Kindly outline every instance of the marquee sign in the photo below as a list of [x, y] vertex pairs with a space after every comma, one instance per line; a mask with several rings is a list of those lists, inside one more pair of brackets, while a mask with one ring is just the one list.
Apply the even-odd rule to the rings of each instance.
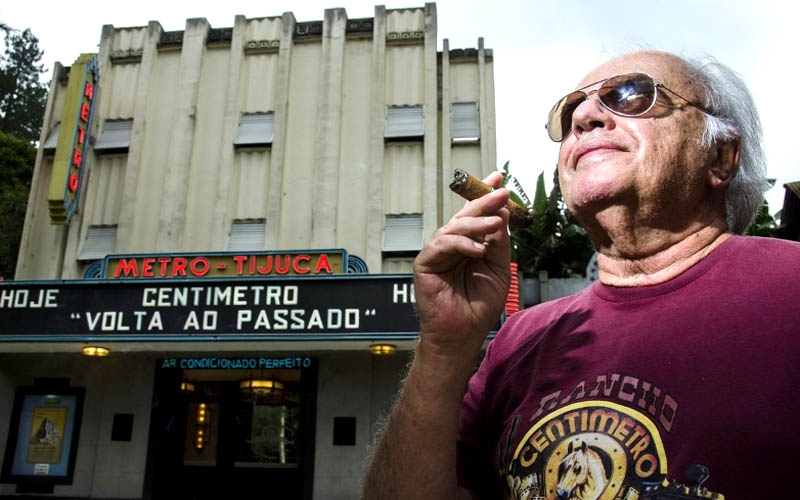
[[343, 250], [333, 250], [279, 251], [254, 252], [245, 254], [227, 253], [161, 254], [147, 255], [113, 255], [105, 258], [101, 275], [108, 279], [127, 279], [182, 278], [249, 277], [321, 275], [343, 274], [347, 272], [347, 253]]
[[82, 54], [71, 67], [62, 116], [62, 123], [60, 127], [49, 189], [48, 202], [51, 224], [59, 225], [68, 224], [71, 217], [77, 208], [88, 152], [89, 138], [95, 106], [95, 95], [99, 77], [96, 54]]
[[412, 277], [408, 275], [340, 275], [331, 277], [273, 278], [258, 280], [224, 279], [189, 280], [129, 280], [6, 282], [0, 283], [0, 341], [117, 340], [164, 340], [193, 338], [218, 340], [277, 339], [414, 338], [419, 330], [415, 314]]

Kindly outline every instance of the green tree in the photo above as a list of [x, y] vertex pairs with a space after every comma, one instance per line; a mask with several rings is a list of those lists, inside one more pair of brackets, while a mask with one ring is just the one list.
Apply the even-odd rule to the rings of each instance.
[[764, 199], [758, 213], [753, 221], [747, 229], [746, 234], [754, 236], [769, 237], [775, 238], [779, 237], [779, 233], [780, 227], [776, 219], [780, 218], [780, 211], [774, 216], [770, 214], [770, 210], [769, 205], [766, 199]]
[[1, 28], [5, 35], [5, 52], [0, 58], [0, 131], [29, 141], [33, 143], [39, 140], [47, 95], [47, 86], [40, 81], [40, 77], [44, 72], [44, 67], [40, 62], [44, 52], [38, 47], [38, 38], [28, 29], [21, 32], [13, 30], [4, 25]]
[[4, 173], [0, 178], [0, 240], [0, 277], [7, 279], [14, 277], [20, 241], [22, 233], [30, 188], [33, 168], [35, 162], [36, 150], [28, 141], [0, 132], [0, 170]]
[[534, 221], [530, 227], [523, 229], [511, 228], [512, 247], [515, 259], [524, 277], [537, 277], [539, 271], [547, 271], [550, 278], [580, 277], [584, 275], [586, 267], [595, 251], [593, 244], [584, 228], [580, 226], [568, 210], [561, 194], [557, 173], [554, 173], [554, 185], [549, 195], [546, 192], [543, 172], [538, 177], [533, 203], [529, 198], [520, 184], [508, 171], [509, 164], [507, 161], [502, 170], [505, 187], [509, 188], [512, 198], [518, 203], [533, 209]]

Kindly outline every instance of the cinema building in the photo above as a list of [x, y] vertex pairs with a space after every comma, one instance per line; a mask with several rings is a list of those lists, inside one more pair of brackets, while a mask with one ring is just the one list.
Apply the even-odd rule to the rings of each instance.
[[298, 21], [291, 12], [264, 18], [235, 17], [232, 27], [214, 28], [204, 19], [189, 19], [181, 31], [165, 31], [157, 21], [138, 27], [104, 26], [97, 54], [78, 54], [70, 66], [54, 66], [15, 279], [0, 283], [0, 497], [137, 498], [220, 498], [357, 499], [366, 455], [378, 422], [388, 409], [417, 334], [410, 274], [412, 259], [423, 244], [463, 203], [447, 186], [455, 167], [483, 176], [496, 168], [493, 57], [479, 37], [476, 48], [450, 49], [446, 38], [438, 49], [436, 6], [392, 10], [377, 5], [371, 18], [349, 19], [344, 9], [325, 10], [323, 21]]

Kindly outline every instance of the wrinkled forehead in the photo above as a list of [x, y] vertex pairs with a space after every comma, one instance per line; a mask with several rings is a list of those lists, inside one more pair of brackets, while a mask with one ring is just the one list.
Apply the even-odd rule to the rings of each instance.
[[677, 90], [689, 90], [693, 72], [689, 66], [681, 59], [670, 54], [654, 51], [641, 51], [615, 58], [599, 66], [586, 75], [576, 88], [581, 88], [601, 80], [617, 75], [629, 73], [645, 73], [650, 75], [657, 81]]

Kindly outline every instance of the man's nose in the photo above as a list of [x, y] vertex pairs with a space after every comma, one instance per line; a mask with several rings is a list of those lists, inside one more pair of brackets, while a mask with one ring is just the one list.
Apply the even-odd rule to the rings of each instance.
[[614, 125], [614, 114], [603, 106], [597, 94], [597, 89], [587, 93], [587, 98], [573, 111], [571, 130], [577, 137], [583, 133], [591, 131], [597, 128], [602, 128], [611, 129]]

